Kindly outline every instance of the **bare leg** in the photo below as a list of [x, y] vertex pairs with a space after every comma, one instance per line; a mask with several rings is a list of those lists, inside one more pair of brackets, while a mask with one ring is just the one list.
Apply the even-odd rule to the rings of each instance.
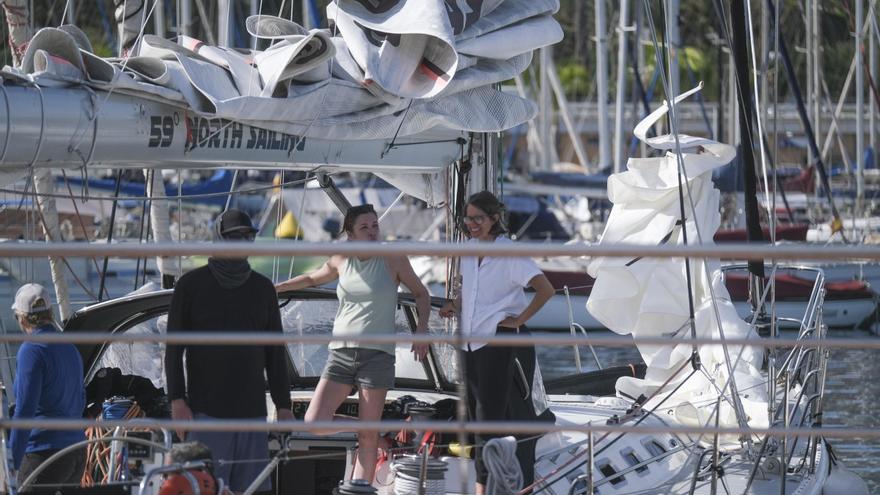
[[476, 483], [476, 495], [485, 495], [485, 485], [480, 483]]
[[[358, 431], [358, 449], [353, 477], [355, 479], [367, 479], [371, 484], [374, 480], [377, 459], [378, 439], [378, 431]], [[387, 392], [387, 389], [373, 389], [362, 387], [359, 393], [359, 421], [380, 421]]]
[[[352, 388], [348, 385], [321, 378], [318, 384], [313, 397], [310, 403], [304, 418], [306, 422], [323, 421], [329, 421], [333, 419], [336, 411], [342, 403], [351, 392]], [[321, 429], [311, 430], [312, 433], [318, 435], [328, 435], [342, 431], [346, 431], [344, 427], [337, 429]]]

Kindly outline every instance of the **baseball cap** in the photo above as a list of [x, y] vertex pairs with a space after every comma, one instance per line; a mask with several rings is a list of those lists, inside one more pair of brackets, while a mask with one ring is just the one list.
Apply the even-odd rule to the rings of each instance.
[[20, 287], [16, 293], [12, 309], [18, 313], [29, 314], [45, 311], [51, 309], [51, 301], [49, 293], [42, 285], [34, 283], [29, 283]]
[[218, 230], [221, 237], [223, 237], [234, 232], [250, 234], [256, 234], [257, 230], [253, 225], [250, 217], [245, 213], [236, 209], [230, 209], [223, 212], [217, 220]]

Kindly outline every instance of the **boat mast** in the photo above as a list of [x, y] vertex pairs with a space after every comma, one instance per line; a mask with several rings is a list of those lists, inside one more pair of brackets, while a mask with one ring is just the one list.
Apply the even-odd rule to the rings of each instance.
[[671, 94], [673, 98], [681, 93], [680, 88], [680, 70], [678, 50], [681, 44], [680, 36], [679, 21], [680, 4], [678, 0], [668, 0], [666, 3], [666, 12], [665, 10], [667, 33], [667, 42], [669, 45], [669, 56], [668, 60], [669, 68], [669, 82]]
[[184, 35], [191, 36], [192, 8], [191, 0], [177, 0], [179, 8], [178, 31], [178, 35]]
[[153, 8], [154, 34], [165, 39], [166, 35], [165, 26], [166, 24], [165, 19], [164, 0], [154, 0], [155, 4]]
[[598, 168], [603, 169], [612, 164], [611, 153], [610, 129], [608, 111], [608, 92], [607, 31], [607, 17], [605, 0], [595, 0], [595, 9], [596, 49], [597, 110], [598, 114], [599, 153]]
[[626, 134], [624, 127], [624, 113], [626, 82], [626, 72], [627, 34], [631, 29], [629, 25], [629, 0], [620, 0], [620, 10], [618, 32], [617, 80], [616, 85], [616, 96], [614, 142], [614, 174], [622, 171], [625, 158], [624, 141]]
[[[878, 84], [876, 42], [875, 36], [877, 36], [876, 27], [876, 18], [873, 12], [871, 12], [868, 38], [869, 42], [869, 50], [868, 54], [869, 60], [869, 71], [874, 84]], [[875, 111], [869, 111], [869, 145], [874, 155], [874, 162], [877, 163], [876, 148], [876, 139]]]
[[808, 73], [813, 79], [812, 85], [813, 91], [812, 96], [812, 102], [814, 118], [813, 119], [815, 134], [817, 142], [821, 141], [822, 137], [822, 116], [821, 112], [822, 92], [822, 41], [821, 18], [820, 4], [819, 0], [811, 0], [812, 4], [812, 13], [811, 17], [812, 27], [812, 48], [810, 53], [813, 58], [812, 71]]
[[854, 218], [860, 216], [862, 212], [864, 199], [864, 163], [863, 159], [864, 147], [864, 67], [861, 49], [864, 4], [862, 0], [855, 0], [855, 62], [856, 68], [855, 72], [856, 82], [856, 151], [855, 155], [856, 165], [856, 201]]
[[553, 112], [551, 93], [548, 74], [552, 57], [552, 47], [542, 47], [539, 52], [540, 60], [539, 87], [539, 125], [538, 130], [540, 146], [539, 151], [539, 166], [541, 170], [546, 171], [551, 170], [552, 164], [552, 151], [555, 147], [555, 140], [552, 139], [551, 127]]
[[219, 46], [226, 47], [230, 47], [233, 34], [232, 33], [233, 24], [231, 4], [231, 0], [218, 0], [217, 5], [218, 16], [217, 39]]

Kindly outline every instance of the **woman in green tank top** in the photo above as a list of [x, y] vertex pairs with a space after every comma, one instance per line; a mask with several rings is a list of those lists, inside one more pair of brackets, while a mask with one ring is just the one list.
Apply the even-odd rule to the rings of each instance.
[[[333, 329], [333, 336], [340, 338], [331, 342], [328, 360], [305, 416], [305, 421], [329, 421], [353, 388], [357, 387], [359, 394], [359, 419], [366, 421], [377, 421], [381, 419], [387, 390], [393, 387], [395, 351], [395, 345], [358, 343], [356, 337], [395, 333], [395, 313], [397, 305], [397, 288], [402, 283], [415, 297], [418, 315], [417, 333], [427, 333], [430, 310], [430, 296], [406, 257], [346, 257], [335, 255], [316, 271], [298, 276], [275, 287], [279, 292], [317, 286], [338, 280], [337, 293], [340, 302]], [[378, 217], [371, 204], [352, 207], [346, 212], [342, 230], [350, 241], [379, 241]], [[353, 478], [373, 482], [377, 457], [378, 433], [358, 432], [358, 450]], [[428, 350], [428, 344], [414, 344], [411, 349], [416, 360], [423, 360]], [[318, 434], [331, 434], [340, 430], [313, 431]]]

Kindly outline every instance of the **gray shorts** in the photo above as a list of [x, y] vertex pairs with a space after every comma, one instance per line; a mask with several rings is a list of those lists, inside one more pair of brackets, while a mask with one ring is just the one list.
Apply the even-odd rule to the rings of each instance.
[[390, 389], [394, 387], [395, 367], [395, 356], [383, 351], [363, 348], [340, 348], [329, 350], [329, 355], [321, 378], [348, 385], [372, 389]]
[[[244, 492], [257, 477], [268, 463], [269, 457], [268, 445], [269, 441], [267, 432], [235, 432], [225, 431], [219, 432], [197, 431], [189, 431], [186, 436], [186, 441], [195, 441], [203, 443], [211, 450], [213, 459], [213, 473], [218, 479], [222, 478], [229, 488], [238, 493]], [[271, 489], [271, 482], [268, 478], [261, 483], [257, 491], [266, 491]], [[195, 419], [200, 420], [208, 420], [217, 419], [201, 413], [194, 413]], [[266, 418], [252, 418], [262, 420]]]

